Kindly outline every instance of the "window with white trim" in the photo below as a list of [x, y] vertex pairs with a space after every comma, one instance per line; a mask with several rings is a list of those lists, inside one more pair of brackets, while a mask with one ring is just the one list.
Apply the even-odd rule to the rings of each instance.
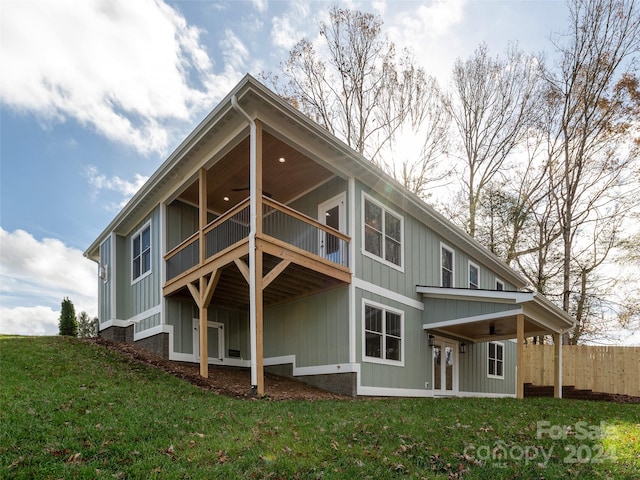
[[455, 257], [454, 250], [442, 244], [441, 245], [441, 287], [452, 288], [454, 287], [454, 265]]
[[364, 358], [369, 361], [380, 363], [390, 363], [397, 364], [403, 362], [403, 312], [393, 310], [377, 304], [369, 303], [364, 303]]
[[488, 342], [488, 365], [487, 376], [490, 378], [504, 379], [504, 344], [497, 342]]
[[363, 245], [364, 251], [389, 263], [402, 268], [403, 244], [403, 218], [369, 198], [365, 197], [363, 203], [364, 215], [364, 226]]
[[495, 285], [495, 289], [498, 291], [504, 291], [504, 282], [496, 278]]
[[480, 274], [479, 267], [470, 261], [468, 264], [468, 287], [471, 289], [479, 289], [480, 280], [479, 276]]
[[132, 238], [132, 281], [135, 281], [145, 276], [151, 272], [151, 226], [149, 222], [137, 232]]

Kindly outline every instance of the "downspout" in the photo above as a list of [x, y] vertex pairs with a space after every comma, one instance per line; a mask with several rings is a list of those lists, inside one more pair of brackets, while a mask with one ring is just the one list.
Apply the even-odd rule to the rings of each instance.
[[232, 107], [245, 118], [250, 127], [250, 214], [249, 249], [249, 292], [250, 300], [249, 315], [250, 324], [251, 384], [252, 392], [256, 391], [258, 382], [257, 375], [257, 339], [256, 326], [257, 306], [255, 301], [256, 295], [256, 267], [255, 269], [256, 255], [255, 242], [257, 227], [257, 199], [256, 192], [257, 188], [256, 167], [256, 125], [253, 119], [240, 107], [235, 94], [231, 98]]

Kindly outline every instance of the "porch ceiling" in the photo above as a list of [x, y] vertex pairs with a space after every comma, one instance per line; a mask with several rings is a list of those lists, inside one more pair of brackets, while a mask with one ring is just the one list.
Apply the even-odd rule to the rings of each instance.
[[[265, 131], [262, 144], [263, 170], [263, 192], [279, 202], [286, 204], [317, 185], [331, 178], [335, 174], [291, 146]], [[220, 214], [249, 196], [249, 166], [250, 144], [248, 136], [213, 165], [207, 172], [207, 194], [208, 210]], [[178, 198], [183, 201], [196, 205], [198, 204], [198, 182], [196, 181], [185, 190]]]
[[[339, 285], [344, 285], [344, 282], [311, 269], [292, 262], [266, 288], [263, 292], [263, 301], [265, 307], [335, 287]], [[232, 263], [222, 268], [221, 276], [212, 298], [210, 306], [215, 306], [244, 311], [249, 309], [249, 285], [236, 265]], [[271, 271], [282, 259], [278, 257], [264, 253], [263, 260], [263, 276]], [[188, 299], [192, 299], [191, 295], [186, 287], [178, 291], [174, 295]], [[241, 259], [247, 264], [249, 258], [246, 256]]]

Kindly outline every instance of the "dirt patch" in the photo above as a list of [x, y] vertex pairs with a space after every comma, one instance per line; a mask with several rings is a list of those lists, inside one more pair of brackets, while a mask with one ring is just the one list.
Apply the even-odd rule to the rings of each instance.
[[[129, 360], [145, 364], [162, 370], [201, 388], [214, 391], [221, 394], [244, 399], [258, 399], [250, 390], [251, 380], [249, 368], [219, 366], [209, 365], [209, 378], [202, 378], [199, 373], [199, 365], [180, 362], [168, 361], [157, 355], [130, 344], [114, 342], [99, 337], [86, 340], [95, 344], [120, 353]], [[342, 396], [325, 391], [286, 377], [265, 373], [265, 400], [294, 400], [349, 399], [350, 397]]]

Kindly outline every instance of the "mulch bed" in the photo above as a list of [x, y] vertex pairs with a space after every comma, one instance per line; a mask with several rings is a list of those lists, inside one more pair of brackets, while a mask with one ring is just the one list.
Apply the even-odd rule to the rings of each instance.
[[[131, 361], [145, 364], [162, 370], [201, 388], [232, 397], [250, 400], [259, 398], [251, 393], [251, 383], [250, 370], [247, 368], [210, 365], [208, 369], [209, 378], [202, 378], [199, 373], [199, 364], [193, 364], [166, 360], [159, 356], [130, 344], [111, 341], [98, 337], [86, 340], [97, 345], [118, 352]], [[350, 398], [325, 391], [286, 377], [264, 373], [266, 400], [303, 400], [346, 399]]]
[[[250, 400], [259, 399], [250, 392], [250, 370], [246, 368], [209, 365], [209, 378], [200, 377], [198, 364], [170, 361], [131, 344], [110, 341], [103, 338], [98, 337], [85, 340], [100, 346], [118, 352], [131, 361], [142, 363], [162, 370], [201, 388], [232, 397]], [[331, 393], [286, 377], [265, 373], [265, 400], [306, 400], [310, 401], [327, 399], [334, 400], [339, 399], [343, 400], [352, 398]], [[586, 400], [608, 401], [618, 403], [640, 403], [640, 397], [612, 394], [602, 394], [594, 392], [589, 394], [573, 395], [569, 391], [565, 398], [575, 398]], [[553, 392], [536, 392], [536, 389], [544, 389], [545, 387], [528, 386], [525, 390], [525, 397], [544, 396], [553, 396]]]

